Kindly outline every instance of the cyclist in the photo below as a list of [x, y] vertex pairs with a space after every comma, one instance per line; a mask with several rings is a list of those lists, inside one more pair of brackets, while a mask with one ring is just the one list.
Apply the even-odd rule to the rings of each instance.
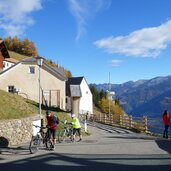
[[75, 114], [73, 114], [71, 115], [72, 119], [72, 123], [71, 121], [73, 129], [73, 136], [72, 140], [74, 141], [75, 139], [75, 135], [77, 131], [80, 139], [77, 141], [82, 141], [81, 128], [80, 122], [79, 121]]
[[57, 126], [57, 122], [55, 118], [56, 118], [52, 112], [46, 111], [47, 125], [48, 131], [48, 135], [50, 140], [52, 144], [52, 148], [54, 148], [54, 146], [56, 143], [56, 134]]

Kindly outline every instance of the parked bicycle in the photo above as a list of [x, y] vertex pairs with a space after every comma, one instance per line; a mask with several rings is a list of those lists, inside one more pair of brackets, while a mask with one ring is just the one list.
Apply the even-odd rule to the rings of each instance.
[[67, 122], [67, 120], [61, 123], [65, 124], [64, 125], [64, 126], [61, 130], [58, 135], [58, 142], [61, 143], [68, 140], [71, 141], [72, 141], [73, 135], [73, 131], [72, 124]]
[[48, 137], [48, 133], [43, 130], [48, 128], [46, 127], [41, 127], [37, 125], [33, 125], [34, 127], [39, 128], [41, 129], [36, 133], [38, 134], [34, 136], [33, 135], [31, 140], [30, 142], [29, 149], [31, 154], [37, 153], [36, 152], [40, 149], [38, 148], [42, 145], [40, 144], [45, 144], [46, 149], [51, 150], [53, 150], [53, 145], [49, 138]]

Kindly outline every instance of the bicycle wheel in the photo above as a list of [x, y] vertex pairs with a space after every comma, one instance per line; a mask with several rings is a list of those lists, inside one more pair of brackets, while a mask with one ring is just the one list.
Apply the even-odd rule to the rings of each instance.
[[38, 136], [33, 136], [30, 142], [29, 149], [31, 154], [33, 154], [37, 152], [39, 148], [40, 142], [40, 140]]
[[66, 129], [63, 129], [59, 132], [58, 137], [58, 142], [60, 143], [64, 142], [67, 135]]

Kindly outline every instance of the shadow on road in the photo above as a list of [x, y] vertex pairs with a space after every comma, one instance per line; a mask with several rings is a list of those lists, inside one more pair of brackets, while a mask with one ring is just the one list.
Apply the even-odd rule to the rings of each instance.
[[155, 140], [156, 138], [155, 137], [141, 136], [124, 136], [126, 137], [122, 136], [106, 136], [106, 138], [111, 138], [124, 139], [136, 139], [149, 140]]
[[3, 155], [17, 155], [15, 154], [24, 155], [28, 155], [29, 154], [28, 151], [28, 147], [26, 146], [20, 146], [16, 147], [0, 147], [0, 154]]
[[[113, 171], [117, 170], [122, 171], [135, 171], [141, 171], [139, 170], [148, 171], [156, 170], [154, 171], [163, 170], [161, 171], [167, 170], [167, 171], [171, 169], [171, 156], [159, 157], [155, 156], [131, 155], [80, 155], [60, 154], [54, 153], [48, 153], [48, 154], [36, 156], [32, 156], [32, 157], [3, 164], [1, 164], [0, 169], [2, 171], [32, 171], [36, 170], [47, 171], [47, 170], [54, 171], [58, 170], [61, 171], [93, 171]], [[162, 162], [163, 164], [160, 163]]]
[[156, 143], [160, 149], [161, 148], [163, 150], [164, 150], [170, 154], [171, 154], [171, 140], [156, 140]]

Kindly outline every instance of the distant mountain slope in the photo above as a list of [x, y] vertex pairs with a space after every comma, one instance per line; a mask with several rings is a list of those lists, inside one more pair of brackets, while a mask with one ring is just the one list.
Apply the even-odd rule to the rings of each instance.
[[[162, 113], [164, 109], [168, 109], [171, 113], [171, 76], [167, 76], [165, 77], [158, 77], [148, 80], [139, 80], [135, 82], [131, 81], [121, 84], [112, 84], [111, 87], [111, 91], [115, 91], [116, 95], [116, 98], [120, 98], [120, 100], [126, 112], [134, 116], [145, 115], [147, 115], [151, 117], [161, 117], [161, 113]], [[102, 90], [107, 90], [109, 86], [107, 85], [109, 84], [100, 84], [96, 86], [98, 90], [104, 89]]]

